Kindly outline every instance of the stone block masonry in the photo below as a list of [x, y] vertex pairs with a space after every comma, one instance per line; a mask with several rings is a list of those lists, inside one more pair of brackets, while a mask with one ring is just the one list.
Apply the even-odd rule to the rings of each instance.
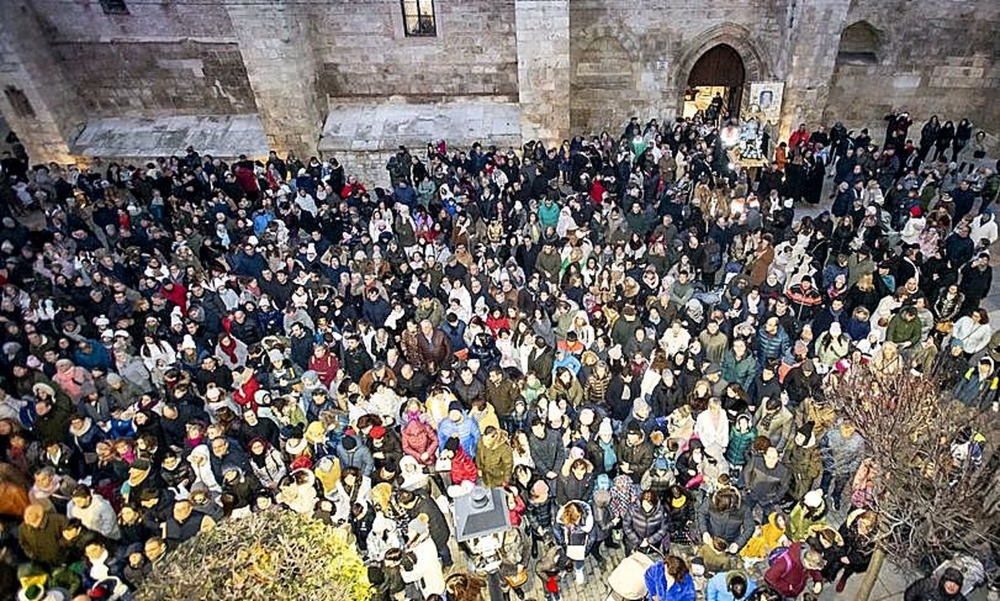
[[515, 4], [519, 98], [521, 106], [521, 134], [526, 139], [540, 139], [552, 145], [570, 136], [570, 23], [569, 0], [517, 0]]

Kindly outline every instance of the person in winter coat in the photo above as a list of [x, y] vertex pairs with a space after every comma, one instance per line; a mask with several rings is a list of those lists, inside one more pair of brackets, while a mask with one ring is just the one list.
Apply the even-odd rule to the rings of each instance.
[[647, 590], [652, 601], [695, 601], [697, 595], [694, 582], [686, 563], [682, 558], [674, 555], [669, 555], [661, 561], [655, 563], [647, 569], [644, 576]]
[[116, 512], [110, 503], [100, 495], [91, 491], [89, 487], [80, 484], [74, 491], [70, 503], [67, 508], [67, 519], [79, 519], [83, 526], [95, 532], [108, 539], [118, 540], [120, 536]]
[[730, 441], [725, 453], [725, 458], [729, 465], [738, 468], [742, 468], [747, 463], [751, 444], [757, 438], [758, 434], [756, 429], [753, 425], [752, 419], [750, 415], [744, 413], [737, 416], [731, 427], [730, 434]]
[[581, 586], [585, 580], [583, 568], [585, 558], [590, 552], [598, 538], [598, 531], [590, 505], [585, 502], [575, 500], [567, 503], [557, 510], [553, 532], [555, 540], [563, 549], [567, 557], [573, 561], [576, 583]]
[[368, 447], [360, 441], [356, 435], [344, 435], [336, 449], [336, 454], [342, 468], [353, 467], [357, 467], [365, 477], [371, 476], [374, 469], [374, 460]]
[[486, 428], [479, 442], [476, 457], [476, 464], [482, 476], [483, 485], [490, 488], [506, 486], [510, 481], [513, 470], [513, 453], [507, 432], [495, 428], [491, 426]]
[[966, 601], [966, 597], [961, 591], [964, 579], [960, 571], [954, 568], [947, 568], [938, 580], [931, 577], [922, 578], [912, 583], [904, 592], [904, 601]]
[[617, 452], [619, 472], [628, 475], [636, 485], [640, 484], [642, 477], [653, 463], [653, 450], [639, 424], [634, 422], [628, 425], [624, 442], [620, 440]]
[[956, 385], [954, 391], [954, 396], [967, 406], [973, 407], [997, 409], [998, 402], [997, 391], [1000, 386], [1000, 381], [992, 358], [984, 355], [974, 367], [969, 367]]
[[757, 361], [749, 351], [746, 342], [741, 338], [735, 338], [732, 343], [732, 348], [724, 353], [721, 366], [722, 372], [722, 379], [731, 383], [738, 383], [746, 390], [750, 390], [758, 371]]
[[280, 482], [287, 472], [287, 468], [280, 452], [267, 441], [259, 437], [251, 440], [248, 446], [249, 463], [253, 473], [262, 486], [270, 490], [275, 490]]
[[705, 497], [702, 502], [698, 512], [699, 530], [709, 538], [720, 538], [728, 544], [728, 551], [733, 555], [748, 542], [754, 531], [752, 512], [749, 506], [743, 503], [742, 495], [734, 487], [724, 487]]
[[846, 581], [854, 574], [861, 574], [867, 571], [873, 553], [875, 549], [875, 539], [877, 524], [877, 516], [873, 511], [865, 509], [856, 509], [849, 514], [838, 531], [844, 543], [843, 550], [843, 560], [834, 568], [828, 566], [826, 571], [831, 575], [831, 582], [842, 568], [843, 571], [836, 585], [836, 589], [838, 593], [843, 591], [846, 585]]
[[664, 509], [658, 496], [653, 491], [644, 491], [639, 498], [639, 503], [631, 508], [631, 512], [622, 519], [622, 528], [624, 536], [626, 557], [635, 551], [661, 553], [669, 548], [670, 541], [669, 537], [670, 525], [669, 517]]
[[531, 539], [531, 555], [533, 559], [538, 557], [539, 542], [543, 541], [551, 530], [553, 525], [554, 503], [547, 484], [544, 480], [535, 480], [528, 491], [525, 514], [528, 529]]
[[792, 440], [793, 424], [793, 416], [791, 412], [782, 402], [779, 396], [769, 397], [760, 405], [755, 414], [755, 425], [758, 435], [767, 437], [773, 446], [783, 453]]
[[565, 459], [565, 451], [559, 431], [547, 426], [543, 419], [536, 417], [531, 424], [531, 431], [527, 438], [531, 457], [535, 465], [534, 470], [535, 476], [551, 481], [556, 479]]
[[457, 438], [465, 451], [470, 457], [475, 458], [480, 432], [477, 422], [466, 414], [460, 402], [453, 401], [449, 404], [447, 417], [440, 422], [437, 429], [438, 437], [438, 451], [442, 451], [448, 439], [453, 437]]
[[555, 483], [555, 502], [561, 506], [572, 500], [577, 500], [590, 503], [594, 490], [595, 477], [593, 465], [582, 457], [573, 458], [581, 451], [575, 447], [571, 452], [571, 456], [565, 462]]
[[776, 511], [769, 516], [765, 524], [755, 529], [754, 535], [740, 551], [740, 557], [746, 561], [753, 562], [765, 559], [771, 551], [781, 546], [787, 546], [789, 542], [786, 534], [788, 519], [783, 513]]
[[397, 498], [400, 506], [411, 520], [420, 516], [426, 516], [426, 520], [419, 518], [427, 523], [430, 535], [437, 550], [437, 556], [441, 558], [442, 563], [446, 568], [452, 566], [452, 559], [448, 544], [451, 532], [447, 519], [437, 504], [430, 496], [426, 494], [403, 490], [398, 493]]
[[839, 509], [843, 492], [860, 465], [864, 457], [865, 443], [852, 424], [842, 421], [839, 427], [831, 429], [825, 433], [820, 441], [820, 446], [823, 463], [823, 472], [820, 486], [824, 492], [831, 494], [834, 510]]
[[441, 459], [450, 461], [450, 479], [453, 486], [463, 488], [449, 490], [449, 494], [456, 495], [471, 489], [478, 479], [478, 470], [474, 459], [467, 454], [456, 437], [451, 437], [445, 444], [439, 455]]
[[748, 502], [756, 513], [759, 507], [761, 516], [767, 516], [772, 512], [776, 505], [780, 504], [789, 490], [791, 475], [789, 470], [782, 460], [776, 448], [771, 446], [761, 455], [754, 456], [742, 474]]
[[800, 542], [795, 542], [771, 564], [764, 574], [764, 581], [787, 599], [797, 598], [806, 588], [809, 579], [814, 580], [813, 592], [819, 594], [822, 584], [822, 570], [824, 563], [822, 555], [817, 551], [812, 549]]
[[813, 484], [822, 473], [823, 467], [821, 454], [817, 446], [813, 422], [806, 422], [795, 434], [794, 443], [787, 452], [786, 461], [792, 475], [792, 480], [790, 492], [791, 497], [797, 501], [802, 499], [807, 492], [812, 489]]
[[797, 541], [803, 541], [808, 537], [813, 527], [824, 525], [827, 515], [827, 506], [823, 497], [823, 490], [816, 489], [808, 492], [793, 508], [790, 515], [787, 533], [790, 540]]
[[420, 465], [429, 466], [434, 464], [439, 443], [436, 430], [426, 421], [426, 415], [421, 411], [418, 401], [413, 400], [408, 404], [403, 417], [403, 426], [401, 430], [401, 441], [404, 454], [414, 458]]
[[54, 567], [63, 564], [62, 533], [67, 526], [66, 518], [58, 514], [46, 512], [45, 507], [39, 503], [34, 503], [25, 508], [23, 519], [23, 523], [18, 530], [18, 538], [20, 546], [28, 558], [43, 565]]
[[446, 588], [443, 567], [435, 548], [435, 543], [431, 536], [428, 522], [418, 516], [410, 521], [407, 530], [408, 538], [401, 564], [401, 574], [404, 582], [415, 584], [421, 595], [426, 598], [430, 595], [444, 596]]
[[732, 570], [724, 572], [719, 572], [709, 579], [705, 586], [704, 601], [746, 601], [753, 594], [757, 587], [756, 582], [741, 570]]

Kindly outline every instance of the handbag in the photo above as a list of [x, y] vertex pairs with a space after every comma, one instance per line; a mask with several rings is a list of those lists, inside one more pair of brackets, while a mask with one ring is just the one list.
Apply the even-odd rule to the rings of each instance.
[[517, 588], [525, 584], [528, 579], [528, 573], [527, 569], [523, 567], [519, 567], [515, 573], [511, 575], [505, 575], [504, 578], [507, 584], [511, 588]]

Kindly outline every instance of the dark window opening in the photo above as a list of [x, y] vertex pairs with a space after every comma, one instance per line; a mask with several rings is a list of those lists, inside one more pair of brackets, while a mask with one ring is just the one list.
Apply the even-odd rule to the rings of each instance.
[[860, 21], [845, 28], [842, 33], [838, 50], [837, 64], [873, 65], [880, 63], [879, 54], [882, 48], [882, 37], [879, 31], [870, 24], [864, 21]]
[[411, 37], [433, 37], [437, 35], [433, 0], [401, 0], [404, 20], [404, 28], [406, 36]]
[[105, 14], [129, 14], [129, 12], [125, 0], [100, 0], [101, 6]]
[[8, 102], [11, 106], [16, 116], [23, 118], [35, 118], [36, 114], [34, 109], [24, 91], [12, 86], [7, 86], [4, 91], [5, 96]]

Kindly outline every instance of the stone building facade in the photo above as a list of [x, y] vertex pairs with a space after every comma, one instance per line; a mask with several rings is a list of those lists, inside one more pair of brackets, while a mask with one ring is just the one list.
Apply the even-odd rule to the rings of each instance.
[[693, 76], [711, 79], [701, 60], [722, 44], [738, 64], [718, 66], [743, 75], [736, 96], [746, 110], [754, 82], [779, 82], [783, 89], [777, 126], [784, 136], [794, 124], [843, 122], [850, 128], [871, 127], [877, 139], [883, 114], [896, 107], [907, 108], [919, 123], [935, 112], [945, 119], [971, 118], [976, 126], [994, 133], [1000, 117], [1000, 2], [993, 0], [571, 0], [3, 0], [0, 9], [0, 114], [23, 139], [33, 159], [67, 162], [94, 155], [137, 158], [152, 156], [182, 140], [221, 155], [293, 150], [301, 155], [347, 153], [373, 169], [401, 143], [416, 147], [436, 137], [461, 145], [478, 139], [507, 146], [529, 138], [556, 142], [573, 134], [608, 130], [616, 135], [629, 117], [670, 119], [682, 112]]

